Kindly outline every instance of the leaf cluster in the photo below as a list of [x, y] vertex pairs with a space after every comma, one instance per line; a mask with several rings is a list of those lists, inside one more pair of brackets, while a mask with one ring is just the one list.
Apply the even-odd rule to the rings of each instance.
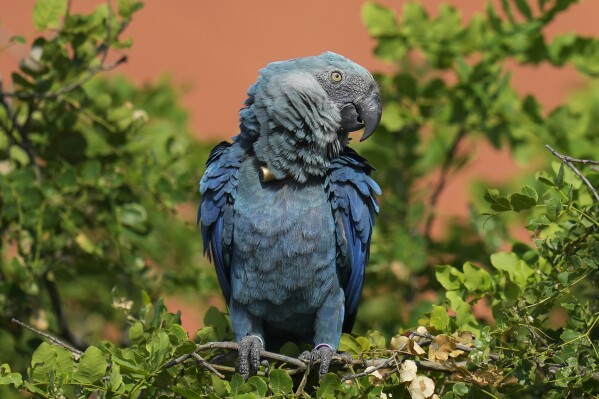
[[[104, 79], [96, 76], [123, 63], [132, 40], [121, 38], [134, 13], [143, 5], [138, 1], [120, 0], [116, 9], [102, 3], [90, 14], [71, 14], [66, 1], [37, 1], [33, 13], [34, 26], [43, 33], [32, 43], [28, 55], [9, 79], [0, 85], [0, 314], [0, 358], [15, 358], [14, 368], [21, 369], [25, 366], [21, 353], [27, 353], [40, 343], [29, 334], [17, 331], [9, 324], [12, 316], [27, 320], [42, 329], [49, 327], [75, 346], [84, 347], [87, 340], [97, 340], [107, 323], [124, 320], [120, 308], [130, 306], [129, 298], [138, 298], [142, 289], [157, 296], [159, 288], [213, 286], [215, 279], [200, 268], [201, 249], [190, 233], [196, 228], [178, 214], [177, 207], [192, 197], [200, 163], [195, 160], [207, 157], [208, 146], [198, 146], [187, 133], [185, 113], [178, 104], [179, 93], [166, 78], [154, 84], [138, 87], [121, 78]], [[159, 263], [164, 270], [152, 268]]]

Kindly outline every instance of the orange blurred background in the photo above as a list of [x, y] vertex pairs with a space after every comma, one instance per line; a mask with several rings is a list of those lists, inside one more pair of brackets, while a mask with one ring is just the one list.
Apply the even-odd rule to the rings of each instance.
[[[183, 103], [190, 113], [192, 130], [199, 140], [229, 138], [237, 133], [238, 113], [246, 96], [246, 90], [255, 80], [259, 69], [272, 61], [317, 54], [329, 50], [342, 54], [372, 71], [391, 71], [395, 67], [375, 59], [372, 53], [374, 45], [360, 19], [361, 0], [254, 1], [146, 0], [144, 9], [136, 14], [125, 36], [134, 39], [128, 62], [113, 72], [123, 74], [138, 83], [156, 80], [162, 74], [169, 74], [175, 83], [187, 87]], [[474, 160], [449, 181], [438, 203], [439, 220], [467, 214], [467, 192], [469, 182], [481, 178], [493, 182], [502, 182], [517, 173], [518, 167], [505, 152], [499, 152], [486, 145], [479, 145]], [[513, 74], [512, 81], [520, 94], [533, 93], [544, 105], [546, 111], [563, 102], [568, 93], [585, 83], [572, 68], [523, 68], [512, 64]], [[585, 0], [554, 20], [547, 32], [549, 39], [560, 33], [573, 32], [583, 35], [599, 36], [599, 0]], [[36, 35], [30, 18], [35, 0], [0, 0], [0, 43], [6, 43], [12, 35], [23, 35], [30, 42]], [[432, 15], [436, 14], [439, 5], [444, 2], [456, 6], [468, 20], [474, 12], [483, 12], [486, 1], [473, 0], [421, 0]], [[15, 45], [0, 53], [0, 76], [6, 79], [29, 50], [26, 45]], [[73, 0], [73, 11], [88, 11], [104, 1], [96, 0]], [[384, 0], [379, 2], [400, 12], [405, 0]], [[188, 331], [195, 331], [197, 320], [184, 320]], [[438, 233], [441, 225], [437, 224], [434, 229]], [[173, 310], [180, 306], [173, 302]]]

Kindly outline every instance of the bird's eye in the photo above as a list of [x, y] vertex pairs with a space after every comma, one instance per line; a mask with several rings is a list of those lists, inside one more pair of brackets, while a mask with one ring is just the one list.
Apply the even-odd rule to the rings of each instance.
[[335, 82], [340, 82], [343, 78], [342, 74], [340, 72], [336, 71], [335, 71], [331, 73], [331, 80]]

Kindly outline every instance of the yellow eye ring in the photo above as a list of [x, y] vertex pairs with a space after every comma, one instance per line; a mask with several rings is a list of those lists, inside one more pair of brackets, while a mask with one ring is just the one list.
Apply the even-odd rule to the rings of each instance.
[[343, 77], [341, 73], [337, 71], [333, 71], [331, 74], [331, 80], [335, 82], [340, 82], [343, 78]]

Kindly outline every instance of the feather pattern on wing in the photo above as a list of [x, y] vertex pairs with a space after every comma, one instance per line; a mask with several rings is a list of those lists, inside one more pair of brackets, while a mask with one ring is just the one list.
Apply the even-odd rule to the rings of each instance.
[[214, 262], [218, 279], [223, 294], [228, 304], [231, 292], [230, 281], [230, 248], [232, 244], [234, 217], [234, 211], [233, 207], [237, 182], [237, 175], [241, 162], [248, 156], [237, 146], [232, 146], [229, 142], [223, 141], [213, 149], [207, 162], [207, 169], [200, 182], [201, 203], [199, 208], [197, 221], [201, 226], [202, 238], [204, 246], [204, 252], [210, 260]]
[[325, 188], [328, 192], [336, 224], [337, 260], [345, 296], [345, 317], [343, 325], [343, 332], [350, 332], [355, 320], [364, 280], [365, 267], [368, 260], [370, 243], [375, 216], [379, 210], [375, 195], [380, 195], [381, 191], [378, 185], [369, 175], [373, 169], [364, 158], [347, 146], [340, 155], [332, 161], [325, 183]]

